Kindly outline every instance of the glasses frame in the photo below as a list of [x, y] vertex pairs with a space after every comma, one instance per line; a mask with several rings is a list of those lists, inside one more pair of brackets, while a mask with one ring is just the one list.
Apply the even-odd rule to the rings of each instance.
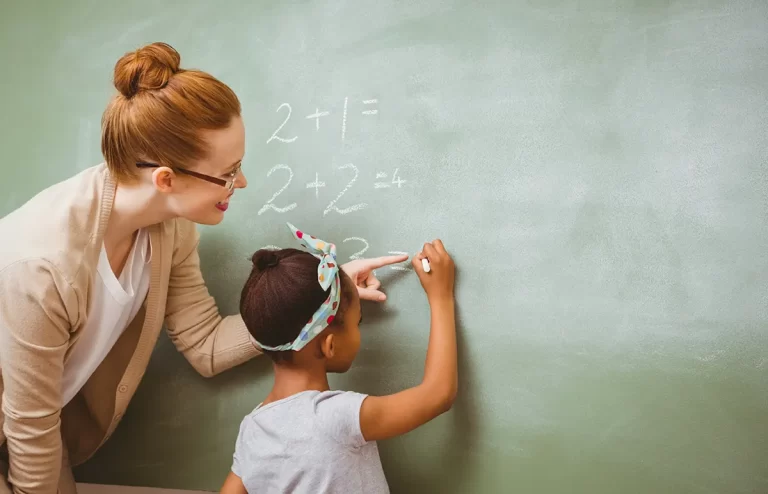
[[[242, 162], [228, 175], [232, 178], [227, 180], [178, 167], [168, 167], [173, 170], [226, 188], [230, 193], [234, 188], [236, 179], [242, 167]], [[163, 165], [147, 162], [137, 162], [136, 166], [140, 168], [159, 168]]]

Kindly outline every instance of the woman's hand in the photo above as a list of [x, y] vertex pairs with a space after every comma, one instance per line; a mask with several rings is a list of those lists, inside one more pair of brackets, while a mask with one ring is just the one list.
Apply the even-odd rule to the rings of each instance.
[[381, 302], [386, 300], [386, 295], [380, 291], [381, 283], [373, 273], [374, 270], [388, 265], [404, 262], [409, 259], [407, 255], [398, 255], [396, 256], [386, 256], [368, 259], [362, 259], [351, 261], [341, 266], [341, 268], [353, 281], [357, 287], [359, 295], [362, 300], [375, 301]]

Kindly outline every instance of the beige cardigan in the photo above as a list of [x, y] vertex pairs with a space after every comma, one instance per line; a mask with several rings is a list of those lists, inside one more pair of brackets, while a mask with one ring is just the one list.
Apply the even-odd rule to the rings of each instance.
[[[116, 189], [115, 181], [103, 163], [39, 193], [23, 206], [0, 220], [0, 419], [0, 445], [6, 443], [10, 456], [10, 482], [18, 492], [56, 492], [63, 453], [68, 453], [70, 464], [77, 465], [91, 457], [116, 428], [144, 373], [164, 321], [171, 340], [200, 374], [209, 377], [258, 355], [239, 315], [222, 318], [204, 283], [199, 266], [198, 245], [199, 236], [194, 224], [180, 218], [149, 227], [153, 251], [150, 287], [145, 304], [77, 396], [61, 410], [62, 370], [89, 315], [89, 296]], [[67, 449], [62, 451], [62, 437]]]

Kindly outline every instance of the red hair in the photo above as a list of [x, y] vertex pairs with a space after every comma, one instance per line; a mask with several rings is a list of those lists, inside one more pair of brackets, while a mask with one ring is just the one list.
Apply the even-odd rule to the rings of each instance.
[[102, 117], [102, 151], [108, 167], [118, 181], [130, 181], [137, 176], [135, 162], [147, 159], [168, 167], [189, 167], [193, 162], [204, 158], [208, 152], [201, 131], [227, 128], [234, 117], [240, 116], [241, 110], [240, 102], [231, 88], [206, 72], [180, 69], [180, 54], [168, 44], [157, 42], [143, 47], [120, 58], [114, 67], [114, 84], [119, 92], [109, 103]]

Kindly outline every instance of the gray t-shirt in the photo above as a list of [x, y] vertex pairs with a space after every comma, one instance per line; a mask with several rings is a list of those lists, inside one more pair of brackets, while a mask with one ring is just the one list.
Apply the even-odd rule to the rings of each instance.
[[248, 493], [267, 493], [322, 494], [327, 493], [358, 494], [372, 494], [389, 493], [388, 484], [384, 475], [376, 442], [365, 442], [360, 429], [360, 410], [366, 395], [352, 392], [332, 391], [305, 391], [279, 401], [258, 407], [242, 420], [233, 458], [232, 471], [241, 478]]

